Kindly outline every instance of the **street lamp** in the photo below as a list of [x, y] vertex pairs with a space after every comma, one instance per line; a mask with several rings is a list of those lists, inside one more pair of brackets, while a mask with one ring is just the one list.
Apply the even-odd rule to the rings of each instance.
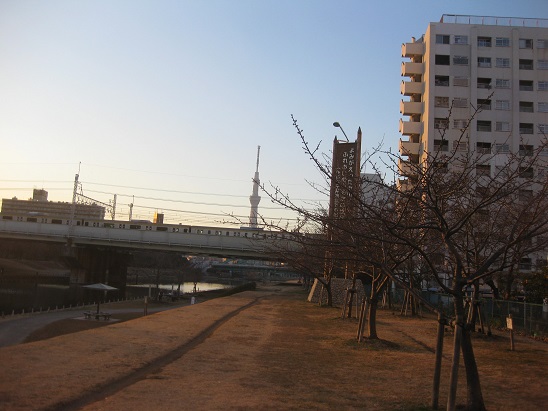
[[348, 143], [349, 141], [349, 140], [347, 136], [339, 122], [334, 122], [333, 125], [334, 127], [339, 128], [340, 128], [345, 137]]

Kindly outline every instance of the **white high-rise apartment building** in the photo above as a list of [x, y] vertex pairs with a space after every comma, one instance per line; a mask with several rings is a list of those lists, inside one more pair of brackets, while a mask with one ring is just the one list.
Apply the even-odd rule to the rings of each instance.
[[[400, 111], [405, 118], [400, 121], [400, 131], [404, 137], [400, 141], [400, 153], [408, 160], [400, 160], [399, 169], [403, 177], [398, 184], [404, 190], [406, 185], [413, 182], [413, 163], [420, 163], [426, 159], [427, 155], [438, 151], [471, 150], [482, 153], [497, 153], [512, 152], [527, 155], [548, 133], [548, 19], [534, 19], [443, 15], [440, 22], [430, 23], [424, 36], [402, 45], [402, 76], [407, 78], [401, 83], [401, 93], [405, 96], [400, 105]], [[494, 164], [488, 164], [483, 172], [492, 173]], [[467, 127], [466, 138], [459, 141], [463, 129]], [[470, 122], [477, 107], [481, 109]]]

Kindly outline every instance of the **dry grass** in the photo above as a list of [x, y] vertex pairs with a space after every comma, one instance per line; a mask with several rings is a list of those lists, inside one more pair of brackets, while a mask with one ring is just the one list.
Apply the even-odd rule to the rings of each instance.
[[[256, 296], [263, 297], [260, 301], [224, 323], [202, 342], [166, 366], [101, 400], [99, 395], [85, 410], [114, 410], [187, 409], [303, 409], [428, 410], [430, 405], [436, 325], [433, 317], [419, 318], [402, 317], [387, 310], [380, 310], [378, 329], [381, 340], [370, 340], [360, 344], [355, 343], [356, 319], [340, 320], [340, 310], [316, 306], [306, 302], [302, 290], [284, 289], [259, 290], [178, 310], [103, 328], [100, 335], [94, 330], [21, 346], [29, 349], [20, 355], [20, 373], [30, 378], [55, 378], [51, 375], [56, 355], [71, 352], [71, 361], [55, 368], [90, 383], [99, 379], [112, 378], [118, 367], [138, 360], [154, 363], [154, 357], [190, 338], [222, 312], [227, 312], [227, 305], [238, 306]], [[486, 405], [489, 410], [542, 410], [548, 402], [545, 378], [548, 355], [548, 344], [524, 338], [516, 339], [516, 351], [510, 353], [508, 335], [497, 331], [493, 337], [475, 336], [474, 343]], [[452, 336], [448, 331], [445, 346], [440, 403], [443, 409], [447, 398]], [[73, 349], [91, 341], [102, 342], [95, 349], [107, 359], [102, 367], [93, 366], [93, 358], [79, 356]], [[21, 392], [3, 394], [15, 404], [17, 394], [42, 401], [44, 389], [37, 383], [21, 387]], [[458, 401], [463, 404], [465, 397], [464, 370], [461, 366]], [[74, 323], [57, 324], [58, 330], [68, 330]], [[66, 395], [74, 395], [74, 386], [66, 386]], [[0, 350], [0, 355], [6, 355], [10, 352]]]

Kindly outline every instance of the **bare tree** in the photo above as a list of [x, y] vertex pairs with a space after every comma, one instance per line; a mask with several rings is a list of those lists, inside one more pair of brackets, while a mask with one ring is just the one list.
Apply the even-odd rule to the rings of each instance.
[[[375, 282], [380, 285], [389, 278], [420, 299], [418, 293], [401, 273], [406, 263], [415, 260], [417, 266], [425, 267], [430, 280], [452, 297], [454, 305], [455, 335], [449, 404], [454, 405], [461, 352], [466, 372], [468, 409], [485, 409], [478, 371], [470, 334], [473, 317], [465, 315], [466, 288], [477, 286], [479, 282], [507, 272], [526, 255], [543, 250], [548, 230], [548, 190], [546, 174], [546, 163], [543, 156], [547, 151], [546, 140], [538, 147], [525, 154], [499, 153], [488, 150], [477, 151], [469, 146], [466, 128], [455, 142], [451, 151], [424, 153], [422, 160], [414, 165], [407, 182], [397, 187], [396, 182], [375, 181], [370, 186], [374, 196], [366, 196], [346, 188], [359, 205], [359, 214], [350, 221], [327, 221], [326, 216], [298, 207], [282, 194], [280, 189], [270, 190], [263, 188], [272, 200], [297, 212], [310, 221], [334, 226], [342, 234], [332, 239], [331, 249], [338, 249], [342, 259], [353, 261], [356, 266], [375, 266]], [[330, 166], [308, 143], [294, 121], [305, 150], [327, 182], [331, 179]], [[396, 176], [401, 170], [397, 168], [400, 158], [386, 152], [386, 165], [392, 166]], [[376, 164], [368, 164], [375, 171]]]

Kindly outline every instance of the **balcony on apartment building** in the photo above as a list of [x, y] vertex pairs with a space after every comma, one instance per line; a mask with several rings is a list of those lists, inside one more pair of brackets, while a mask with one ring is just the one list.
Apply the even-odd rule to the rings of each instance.
[[409, 115], [422, 114], [423, 112], [423, 103], [421, 102], [411, 102], [403, 101], [403, 99], [400, 103], [400, 113], [403, 115]]
[[415, 176], [417, 174], [416, 170], [417, 164], [413, 163], [410, 161], [402, 160], [403, 159], [398, 159], [398, 171], [400, 175], [400, 176], [409, 177]]
[[400, 87], [400, 93], [403, 95], [408, 96], [420, 94], [422, 95], [424, 92], [424, 84], [423, 82], [415, 81], [402, 81]]
[[399, 153], [404, 156], [417, 155], [419, 154], [419, 144], [421, 143], [415, 143], [408, 141], [403, 141], [401, 138], [399, 141]]
[[401, 69], [401, 75], [407, 77], [419, 75], [423, 75], [424, 73], [424, 64], [422, 63], [408, 62], [402, 62]]
[[423, 131], [423, 126], [422, 122], [412, 121], [405, 121], [401, 119], [400, 118], [399, 127], [399, 132], [403, 135], [407, 136], [412, 135], [418, 135], [422, 133]]
[[401, 53], [402, 57], [406, 57], [411, 58], [415, 56], [420, 56], [424, 55], [425, 51], [425, 43], [419, 42], [413, 42], [411, 43], [403, 43], [401, 49]]
[[413, 187], [413, 186], [412, 182], [408, 179], [398, 179], [397, 182], [397, 189], [400, 191], [410, 191]]

